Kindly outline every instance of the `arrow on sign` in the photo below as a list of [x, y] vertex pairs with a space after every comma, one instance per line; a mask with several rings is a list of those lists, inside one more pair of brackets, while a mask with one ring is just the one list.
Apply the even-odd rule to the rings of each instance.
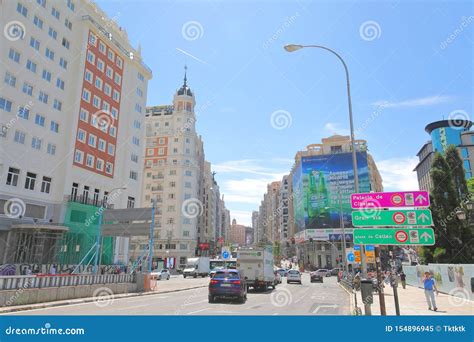
[[415, 202], [416, 201], [420, 203], [422, 203], [426, 201], [426, 197], [425, 197], [421, 194], [420, 194], [415, 198]]
[[427, 215], [423, 213], [419, 215], [418, 218], [420, 220], [424, 223], [427, 219], [429, 219]]
[[430, 239], [431, 241], [431, 237], [428, 233], [424, 232], [425, 233], [421, 234], [420, 238], [423, 239], [424, 239], [425, 242], [429, 241]]

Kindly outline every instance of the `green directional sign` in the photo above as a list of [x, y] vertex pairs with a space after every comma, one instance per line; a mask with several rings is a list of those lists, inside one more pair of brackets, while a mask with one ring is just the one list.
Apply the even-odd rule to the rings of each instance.
[[405, 210], [387, 210], [365, 209], [366, 210], [352, 211], [352, 222], [354, 227], [392, 226], [432, 226], [433, 222], [431, 212], [429, 209]]
[[354, 244], [371, 245], [435, 245], [435, 238], [433, 228], [416, 228], [412, 229], [404, 228], [387, 228], [383, 229], [375, 228], [358, 228], [353, 231]]

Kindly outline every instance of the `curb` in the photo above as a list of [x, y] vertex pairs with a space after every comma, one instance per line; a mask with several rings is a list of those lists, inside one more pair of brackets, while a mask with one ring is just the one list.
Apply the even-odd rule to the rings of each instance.
[[[87, 298], [74, 299], [63, 301], [57, 301], [42, 303], [25, 305], [5, 308], [0, 308], [0, 315], [13, 312], [18, 312], [31, 310], [36, 309], [40, 309], [53, 307], [64, 306], [75, 304], [89, 303], [95, 301], [95, 297], [85, 297]], [[155, 295], [159, 295], [167, 293], [179, 292], [201, 288], [207, 287], [208, 285], [207, 283], [206, 285], [202, 285], [185, 288], [174, 290], [169, 290], [158, 292], [145, 292], [129, 293], [119, 294], [111, 296], [104, 296], [104, 300], [105, 299], [112, 297], [115, 299], [127, 298], [143, 296]]]
[[338, 286], [342, 289], [348, 294], [350, 301], [350, 312], [351, 316], [355, 316], [354, 313], [357, 312], [355, 304], [354, 299], [353, 293], [349, 292], [344, 286], [343, 287], [339, 281]]

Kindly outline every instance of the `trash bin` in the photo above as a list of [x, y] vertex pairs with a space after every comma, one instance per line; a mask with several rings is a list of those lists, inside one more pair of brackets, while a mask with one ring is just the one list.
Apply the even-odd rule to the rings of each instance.
[[373, 304], [373, 296], [372, 292], [373, 288], [373, 284], [371, 280], [367, 279], [363, 279], [362, 281], [361, 279], [361, 290], [362, 300], [364, 304]]

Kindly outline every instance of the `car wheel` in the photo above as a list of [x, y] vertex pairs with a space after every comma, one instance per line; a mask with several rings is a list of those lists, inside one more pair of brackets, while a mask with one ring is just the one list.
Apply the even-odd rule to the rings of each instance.
[[170, 278], [170, 275], [168, 275], [167, 280], [171, 279]]
[[195, 278], [197, 278], [197, 275], [195, 274], [192, 276]]
[[186, 278], [186, 275], [183, 274], [183, 277]]
[[299, 282], [300, 286], [302, 283], [300, 280]]
[[210, 303], [214, 303], [215, 301], [215, 300], [214, 296], [211, 296], [211, 294], [208, 298], [208, 302]]

